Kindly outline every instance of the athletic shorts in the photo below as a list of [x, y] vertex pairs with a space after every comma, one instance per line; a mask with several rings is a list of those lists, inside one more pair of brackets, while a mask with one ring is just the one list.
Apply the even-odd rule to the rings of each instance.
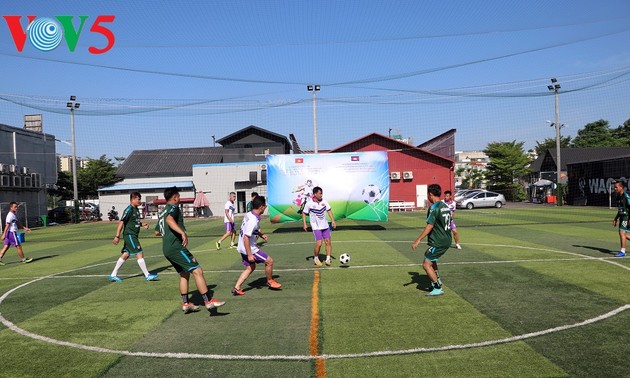
[[17, 237], [17, 233], [13, 232], [7, 231], [4, 241], [4, 246], [8, 245], [16, 247], [20, 245], [21, 245]]
[[329, 228], [322, 230], [313, 230], [313, 233], [315, 237], [316, 242], [317, 241], [331, 238], [331, 233]]
[[437, 247], [430, 247], [426, 250], [425, 255], [425, 259], [432, 262], [436, 262], [441, 256], [445, 254], [449, 247], [448, 246], [443, 248]]
[[180, 275], [185, 272], [189, 272], [195, 269], [200, 267], [193, 255], [185, 248], [183, 248], [178, 251], [174, 251], [167, 253], [163, 254]]
[[254, 263], [250, 263], [246, 254], [241, 254], [242, 260], [242, 264], [247, 267], [250, 266], [254, 265], [257, 263], [264, 263], [269, 257], [264, 251], [260, 250], [257, 250], [259, 251], [253, 253], [254, 259]]
[[630, 233], [630, 221], [627, 219], [622, 219], [620, 218], [618, 223], [619, 231], [627, 232]]
[[452, 220], [451, 219], [450, 225], [450, 229], [454, 231], [455, 229], [456, 231], [456, 225], [454, 221]]
[[234, 222], [225, 222], [226, 232], [231, 232], [236, 231], [235, 224]]
[[123, 235], [124, 241], [124, 245], [121, 250], [121, 253], [128, 253], [130, 256], [134, 256], [138, 254], [143, 252], [142, 248], [139, 241], [138, 237], [134, 235]]

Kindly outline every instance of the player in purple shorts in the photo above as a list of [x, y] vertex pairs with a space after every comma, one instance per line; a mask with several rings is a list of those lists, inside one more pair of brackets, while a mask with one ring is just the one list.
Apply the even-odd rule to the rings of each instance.
[[303, 227], [305, 231], [308, 231], [306, 220], [306, 215], [309, 215], [310, 224], [316, 241], [314, 249], [314, 262], [315, 266], [323, 265], [319, 259], [319, 254], [323, 240], [326, 246], [326, 258], [325, 262], [327, 266], [331, 266], [331, 254], [332, 250], [330, 228], [326, 216], [327, 213], [334, 229], [336, 225], [331, 208], [328, 202], [323, 199], [323, 191], [321, 187], [317, 186], [313, 188], [313, 199], [306, 204], [302, 213]]
[[449, 226], [453, 234], [453, 237], [455, 241], [457, 249], [461, 249], [460, 240], [455, 223], [453, 219], [454, 217], [454, 213], [456, 209], [456, 202], [452, 198], [452, 191], [448, 190], [444, 192], [444, 198], [443, 202], [448, 205], [451, 213], [451, 221]]
[[259, 249], [256, 241], [259, 236], [266, 241], [268, 237], [260, 231], [259, 222], [262, 214], [266, 208], [266, 201], [264, 196], [258, 196], [252, 200], [252, 211], [247, 213], [244, 218], [241, 225], [237, 249], [241, 256], [242, 262], [246, 269], [241, 274], [232, 290], [233, 295], [237, 296], [241, 296], [246, 293], [240, 287], [255, 269], [257, 263], [265, 263], [265, 272], [267, 280], [267, 285], [272, 289], [280, 289], [282, 285], [273, 279], [273, 259], [263, 251]]
[[234, 215], [235, 211], [234, 202], [236, 198], [236, 193], [230, 192], [229, 196], [229, 200], [225, 203], [224, 210], [224, 222], [226, 231], [224, 235], [216, 242], [216, 249], [219, 250], [221, 249], [221, 242], [225, 239], [230, 236], [231, 240], [230, 249], [236, 249], [235, 239], [236, 235], [236, 231], [234, 219]]
[[[30, 263], [33, 258], [25, 258], [22, 247], [17, 235], [17, 232], [19, 228], [19, 223], [16, 214], [18, 207], [17, 202], [11, 202], [9, 205], [9, 212], [6, 217], [6, 226], [2, 235], [2, 240], [4, 241], [4, 245], [0, 253], [0, 266], [6, 265], [1, 260], [10, 246], [16, 247], [18, 255], [22, 263]], [[32, 231], [27, 227], [23, 225], [23, 229], [28, 232]]]

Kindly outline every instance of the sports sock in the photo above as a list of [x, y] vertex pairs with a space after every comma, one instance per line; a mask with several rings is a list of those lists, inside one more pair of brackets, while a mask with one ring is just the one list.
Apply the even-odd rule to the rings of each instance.
[[140, 258], [142, 259], [138, 259], [137, 262], [141, 269], [145, 277], [147, 277], [149, 274], [144, 258]]
[[625, 248], [621, 248], [621, 250], [620, 251], [625, 253], [626, 251], [626, 249]]
[[181, 294], [182, 301], [185, 305], [185, 303], [189, 303], [189, 300], [187, 292], [186, 294]]
[[125, 262], [126, 260], [123, 259], [119, 257], [119, 259], [118, 259], [114, 269], [111, 274], [111, 276], [117, 276], [119, 270]]
[[441, 289], [441, 283], [440, 285], [439, 281], [437, 282], [432, 282], [432, 285], [434, 289]]
[[210, 302], [209, 301], [208, 295], [207, 297], [208, 292], [201, 294], [203, 301], [204, 299], [204, 303]]

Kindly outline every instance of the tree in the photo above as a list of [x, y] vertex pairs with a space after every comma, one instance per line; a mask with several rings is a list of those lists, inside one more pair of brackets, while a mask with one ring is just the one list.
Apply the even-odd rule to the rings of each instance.
[[490, 142], [483, 152], [489, 157], [489, 162], [486, 168], [486, 178], [490, 189], [503, 193], [507, 199], [516, 200], [523, 199], [525, 195], [523, 187], [517, 181], [530, 172], [528, 167], [530, 160], [523, 148], [524, 142], [519, 142], [513, 141], [511, 142]]
[[[556, 138], [545, 138], [542, 142], [536, 141], [535, 152], [537, 156], [544, 154], [546, 150], [551, 149], [556, 149]], [[561, 136], [560, 141], [560, 148], [567, 148], [571, 146], [571, 136], [567, 136], [565, 137]]]
[[455, 172], [457, 176], [462, 178], [461, 187], [463, 189], [467, 189], [480, 188], [482, 182], [485, 178], [485, 170], [478, 168], [478, 167], [467, 164], [467, 166], [458, 168]]
[[614, 137], [613, 132], [610, 128], [608, 121], [601, 119], [597, 121], [589, 123], [577, 132], [577, 136], [573, 140], [572, 147], [584, 148], [587, 147], [608, 147], [623, 146], [623, 142]]
[[98, 196], [98, 187], [112, 184], [118, 181], [115, 175], [116, 169], [110, 159], [103, 155], [98, 159], [88, 161], [85, 167], [78, 170], [77, 178], [79, 189], [79, 198], [84, 199]]
[[612, 137], [618, 142], [620, 146], [630, 146], [630, 118], [624, 122], [624, 124], [619, 126], [615, 129], [611, 130]]
[[48, 198], [48, 205], [51, 207], [56, 207], [58, 201], [63, 200], [71, 200], [73, 197], [73, 185], [72, 176], [70, 172], [58, 171], [58, 178], [56, 184], [49, 186], [47, 190]]

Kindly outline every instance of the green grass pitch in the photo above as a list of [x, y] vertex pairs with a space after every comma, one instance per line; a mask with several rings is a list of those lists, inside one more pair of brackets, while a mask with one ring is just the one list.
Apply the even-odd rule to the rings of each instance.
[[[341, 267], [336, 259], [330, 267], [312, 267], [313, 234], [301, 230], [301, 223], [270, 224], [267, 217], [261, 223], [270, 240], [261, 247], [276, 260], [274, 276], [284, 286], [280, 292], [267, 289], [261, 265], [245, 284], [246, 296], [232, 298], [230, 291], [242, 269], [238, 252], [227, 248], [216, 251], [213, 244], [223, 232], [222, 219], [187, 219], [191, 250], [200, 262], [213, 295], [228, 302], [210, 317], [206, 311], [185, 315], [181, 313], [177, 275], [161, 254], [161, 240], [143, 229], [141, 238], [149, 271], [160, 273], [159, 281], [146, 283], [133, 257], [121, 269], [122, 284], [107, 281], [121, 248], [110, 243], [117, 224], [105, 222], [39, 228], [26, 235], [24, 250], [35, 261], [21, 265], [13, 248], [9, 250], [0, 269], [0, 351], [0, 377], [107, 377], [202, 376], [310, 377], [318, 374], [330, 377], [494, 377], [558, 377], [627, 376], [630, 369], [630, 310], [630, 258], [612, 258], [619, 248], [618, 234], [611, 224], [613, 209], [509, 205], [501, 209], [458, 211], [455, 218], [462, 241], [463, 250], [450, 249], [439, 264], [446, 294], [438, 298], [425, 297], [429, 282], [420, 265], [426, 243], [414, 252], [409, 246], [424, 226], [425, 212], [393, 213], [387, 223], [360, 222], [343, 219], [332, 234], [334, 256], [351, 254], [350, 267]], [[317, 303], [317, 332], [311, 337], [314, 298]], [[312, 354], [313, 345], [325, 364], [318, 366]], [[313, 298], [315, 271], [319, 271], [319, 287]], [[191, 296], [199, 305], [200, 297], [191, 282]]]

